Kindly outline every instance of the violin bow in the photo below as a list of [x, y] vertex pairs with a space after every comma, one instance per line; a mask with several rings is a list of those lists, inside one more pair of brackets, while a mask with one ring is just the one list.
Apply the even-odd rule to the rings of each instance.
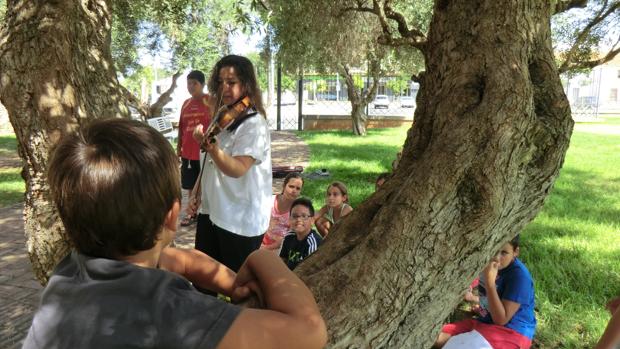
[[[203, 163], [202, 163], [198, 178], [194, 188], [198, 187], [200, 190], [193, 190], [188, 200], [195, 200], [198, 204], [198, 197], [202, 194], [198, 192], [201, 192], [201, 181], [207, 159], [206, 160], [207, 155], [206, 151], [203, 151], [204, 155]], [[202, 149], [202, 143], [204, 143], [205, 139], [211, 131], [212, 127], [217, 124], [216, 115], [217, 117], [217, 110], [215, 115], [213, 115], [213, 118], [207, 129], [207, 132], [204, 133], [203, 138], [201, 142], [201, 151]], [[222, 95], [220, 92], [219, 96], [217, 105], [218, 105], [217, 109], [219, 112], [219, 108], [221, 108], [222, 100]], [[198, 207], [195, 209], [198, 210]]]

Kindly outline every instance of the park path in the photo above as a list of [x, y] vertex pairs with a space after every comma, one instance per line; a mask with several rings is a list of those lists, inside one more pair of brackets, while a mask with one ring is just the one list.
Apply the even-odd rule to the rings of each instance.
[[[42, 287], [34, 278], [26, 250], [22, 214], [22, 205], [21, 204], [0, 209], [0, 348], [7, 349], [15, 349], [20, 348], [31, 322], [33, 314], [37, 308]], [[290, 165], [298, 165], [306, 168], [309, 164], [309, 146], [293, 133], [285, 131], [272, 131], [271, 135], [272, 157], [273, 166]], [[181, 247], [193, 247], [195, 230], [195, 225], [188, 227], [179, 227], [175, 243]], [[282, 179], [274, 179], [273, 191], [278, 193], [281, 189]]]

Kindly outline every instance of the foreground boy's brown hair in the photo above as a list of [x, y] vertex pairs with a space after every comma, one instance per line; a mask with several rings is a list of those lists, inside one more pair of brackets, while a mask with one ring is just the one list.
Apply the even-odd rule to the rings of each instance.
[[53, 198], [69, 237], [78, 251], [91, 256], [113, 258], [130, 255], [153, 247], [166, 215], [175, 201], [181, 198], [179, 182], [178, 160], [169, 142], [154, 129], [134, 120], [109, 119], [95, 121], [85, 128], [81, 134], [71, 134], [61, 141], [52, 157], [48, 172], [48, 178]]

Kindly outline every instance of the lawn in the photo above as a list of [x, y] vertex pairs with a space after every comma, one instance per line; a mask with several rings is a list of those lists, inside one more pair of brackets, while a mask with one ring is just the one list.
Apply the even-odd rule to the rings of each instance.
[[[12, 166], [2, 165], [0, 168], [0, 208], [12, 205], [23, 200], [25, 187], [24, 183], [20, 175], [21, 168], [18, 166]], [[14, 159], [17, 155], [17, 142], [14, 134], [4, 134], [0, 136], [0, 159]]]
[[367, 137], [353, 137], [350, 131], [301, 132], [297, 133], [309, 144], [311, 151], [311, 158], [310, 165], [304, 172], [309, 173], [325, 168], [332, 175], [328, 178], [307, 180], [303, 189], [304, 195], [310, 197], [318, 210], [323, 205], [327, 187], [332, 181], [339, 180], [345, 183], [349, 192], [350, 203], [355, 207], [373, 192], [375, 180], [380, 173], [389, 172], [391, 168], [391, 164], [406, 138], [406, 128], [391, 128], [389, 129], [371, 129]]
[[[522, 233], [522, 259], [529, 268], [535, 281], [538, 325], [534, 348], [592, 348], [599, 338], [610, 316], [603, 308], [607, 300], [620, 293], [620, 177], [620, 136], [586, 132], [579, 129], [591, 131], [592, 123], [586, 127], [576, 126], [563, 169], [541, 213]], [[355, 207], [374, 191], [374, 180], [382, 172], [388, 171], [406, 136], [406, 128], [370, 130], [368, 137], [354, 137], [348, 132], [299, 132], [311, 149], [311, 164], [308, 173], [325, 167], [332, 175], [330, 179], [307, 180], [303, 190], [304, 195], [310, 197], [318, 208], [323, 204], [326, 187], [332, 180], [341, 180], [349, 187], [351, 203]], [[596, 124], [602, 132], [607, 125], [618, 125], [619, 119], [610, 119], [604, 124]]]
[[[604, 134], [606, 127], [620, 125], [620, 118], [614, 118], [603, 124], [578, 124], [575, 129], [563, 169], [541, 213], [522, 233], [522, 258], [532, 273], [536, 286], [537, 316], [539, 324], [535, 340], [535, 348], [592, 348], [610, 318], [603, 306], [608, 299], [620, 293], [620, 179], [620, 134]], [[351, 204], [355, 207], [373, 192], [375, 179], [380, 173], [388, 171], [406, 136], [406, 128], [372, 129], [367, 137], [354, 137], [348, 132], [299, 132], [311, 149], [311, 164], [305, 172], [312, 172], [324, 168], [330, 172], [331, 178], [307, 180], [302, 193], [312, 199], [317, 209], [324, 203], [324, 194], [328, 184], [334, 180], [341, 180], [348, 186]], [[19, 167], [1, 167], [0, 172], [0, 208], [23, 200], [24, 185], [19, 174]], [[16, 150], [15, 135], [0, 135], [0, 158], [14, 157]]]

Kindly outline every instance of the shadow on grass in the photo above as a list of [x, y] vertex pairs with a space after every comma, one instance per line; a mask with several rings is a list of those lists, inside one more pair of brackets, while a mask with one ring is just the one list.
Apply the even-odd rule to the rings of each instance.
[[615, 241], [620, 237], [620, 232], [613, 230], [620, 226], [620, 178], [610, 180], [601, 175], [567, 166], [563, 170], [541, 213], [523, 232], [521, 256], [531, 272], [535, 282], [539, 323], [534, 348], [589, 348], [594, 346], [608, 318], [603, 305], [618, 293], [617, 285], [620, 285], [619, 263], [620, 247]]
[[299, 134], [309, 146], [312, 156], [311, 162], [305, 173], [309, 174], [323, 168], [327, 169], [331, 175], [325, 178], [309, 178], [304, 181], [303, 195], [312, 199], [317, 209], [323, 205], [327, 186], [334, 181], [343, 181], [348, 188], [350, 202], [355, 208], [373, 192], [376, 178], [382, 173], [391, 171], [391, 165], [401, 147], [406, 135], [406, 129], [371, 129], [367, 137], [361, 137], [353, 136], [350, 131], [303, 132]]
[[[599, 177], [595, 174], [580, 170], [568, 167], [563, 169], [543, 210], [546, 215], [556, 218], [569, 218], [587, 222], [607, 223], [616, 225], [620, 225], [620, 203], [620, 178], [615, 178], [611, 180]], [[556, 232], [556, 234], [561, 234], [561, 232]]]
[[343, 181], [348, 188], [350, 201], [355, 207], [373, 192], [376, 178], [382, 173], [391, 171], [391, 165], [396, 156], [399, 147], [385, 145], [379, 146], [373, 145], [372, 150], [362, 149], [353, 145], [341, 146], [335, 146], [321, 143], [321, 144], [310, 144], [313, 160], [305, 173], [310, 174], [325, 167], [331, 175], [325, 178], [306, 178], [304, 184], [303, 195], [309, 197], [322, 203], [328, 185], [334, 181]]

